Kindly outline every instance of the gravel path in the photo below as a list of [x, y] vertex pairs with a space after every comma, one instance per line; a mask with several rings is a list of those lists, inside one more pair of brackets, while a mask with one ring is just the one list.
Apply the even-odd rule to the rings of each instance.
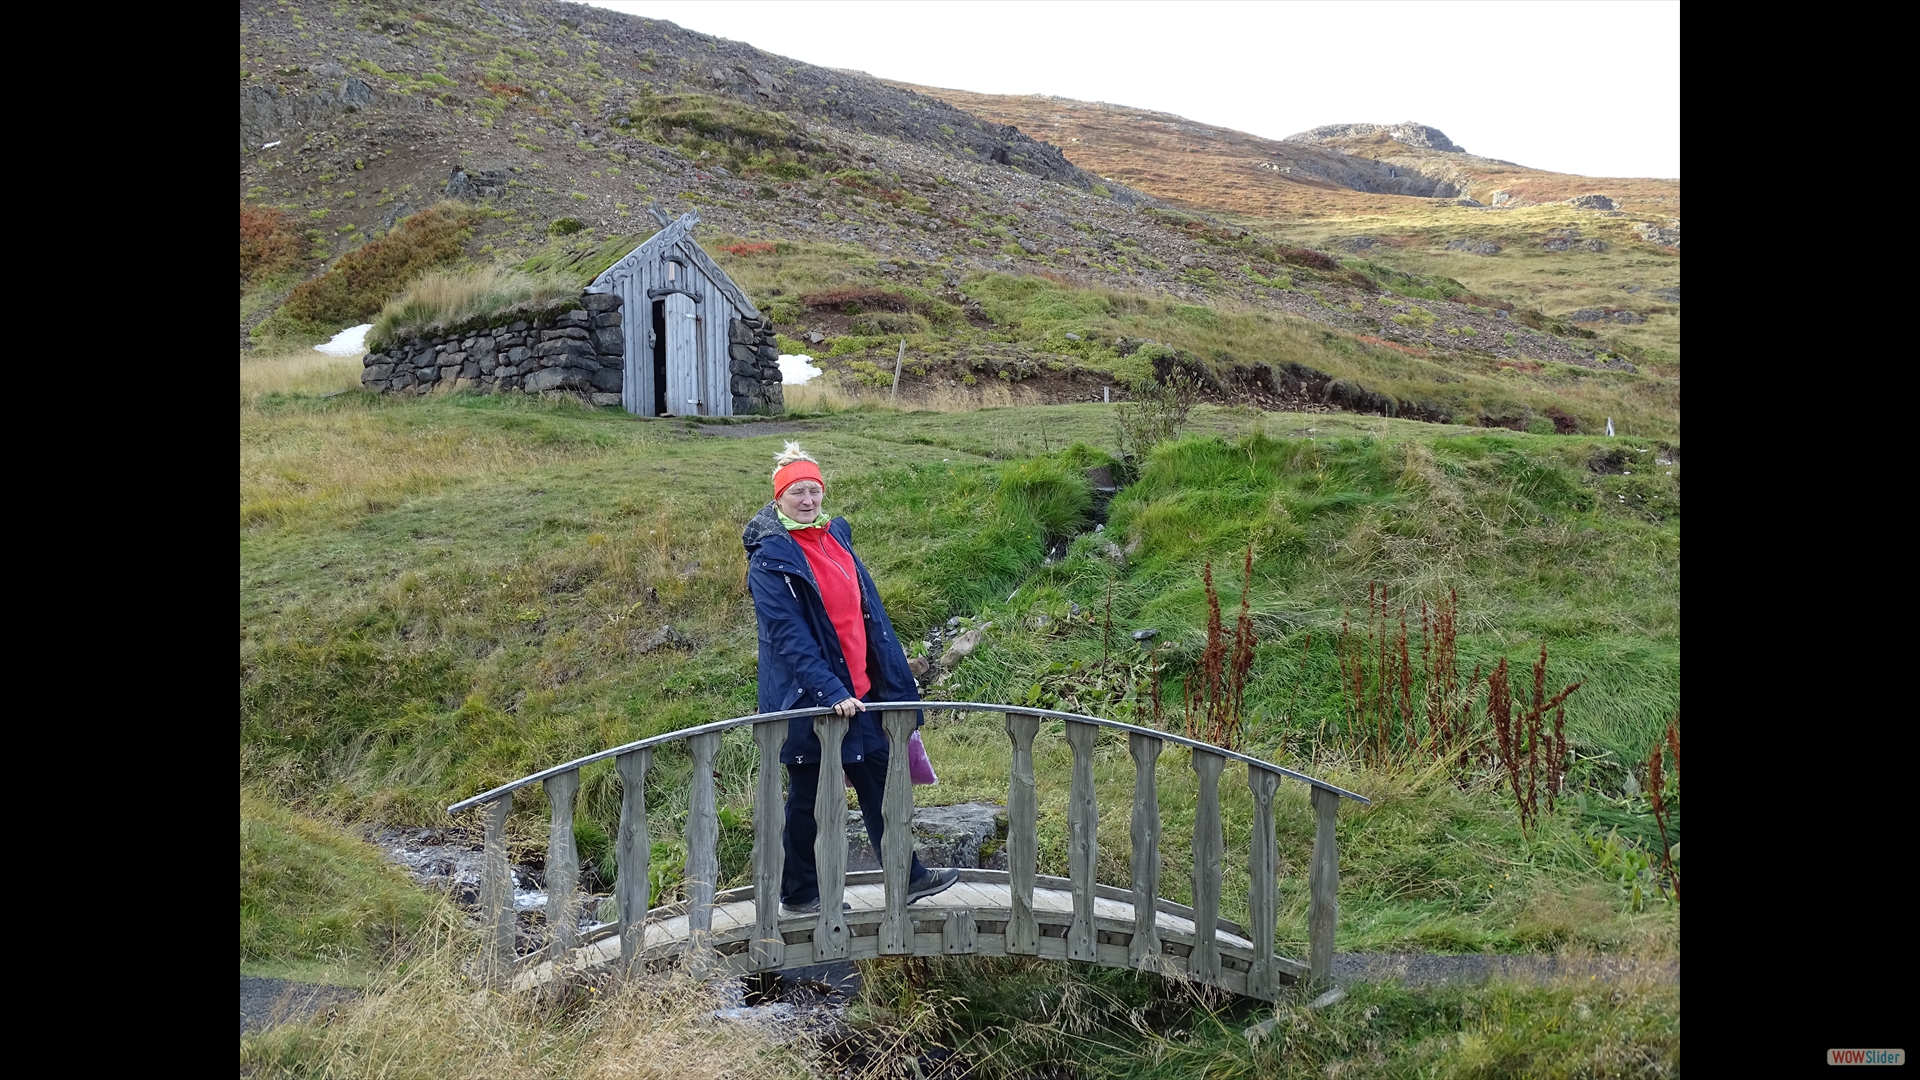
[[266, 977], [252, 977], [242, 974], [240, 978], [240, 1031], [242, 1035], [279, 1023], [304, 1020], [316, 1014], [322, 1014], [359, 996], [357, 991], [345, 988], [302, 983]]

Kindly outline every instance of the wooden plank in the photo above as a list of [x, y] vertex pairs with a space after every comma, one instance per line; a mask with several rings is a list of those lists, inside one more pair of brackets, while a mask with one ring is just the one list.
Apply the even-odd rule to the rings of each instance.
[[729, 415], [731, 401], [728, 346], [726, 328], [731, 316], [724, 304], [718, 302], [717, 291], [710, 282], [703, 281], [699, 289], [704, 302], [696, 307], [696, 332], [699, 338], [700, 371], [702, 414], [712, 416]]
[[514, 937], [515, 919], [512, 901], [512, 880], [505, 840], [505, 826], [512, 807], [512, 795], [508, 792], [488, 807], [484, 838], [481, 898], [485, 924], [489, 929], [489, 976], [497, 984], [504, 984], [509, 975], [514, 957]]
[[1096, 934], [1094, 926], [1095, 876], [1097, 861], [1097, 830], [1098, 816], [1092, 772], [1092, 757], [1099, 729], [1092, 725], [1070, 721], [1066, 725], [1066, 736], [1072, 751], [1069, 815], [1068, 857], [1073, 887], [1073, 921], [1068, 934], [1069, 959], [1091, 961], [1096, 958]]
[[1129, 750], [1136, 767], [1136, 783], [1132, 816], [1132, 849], [1130, 862], [1135, 923], [1130, 949], [1131, 967], [1145, 967], [1158, 960], [1160, 953], [1155, 903], [1161, 870], [1160, 841], [1161, 824], [1157, 798], [1156, 763], [1164, 745], [1161, 739], [1132, 731], [1129, 735]]
[[1261, 769], [1248, 768], [1247, 777], [1254, 805], [1250, 863], [1249, 927], [1253, 944], [1253, 960], [1248, 976], [1249, 993], [1264, 1000], [1275, 1000], [1279, 991], [1278, 971], [1273, 959], [1277, 897], [1277, 847], [1272, 804], [1280, 779], [1278, 775]]
[[573, 808], [579, 785], [578, 770], [551, 777], [543, 785], [551, 806], [550, 830], [545, 869], [548, 894], [546, 913], [549, 935], [547, 955], [557, 958], [577, 944], [578, 928], [575, 906], [579, 874], [579, 863], [574, 834]]
[[841, 907], [845, 888], [846, 843], [845, 838], [846, 806], [844, 773], [841, 764], [841, 747], [851, 722], [846, 718], [830, 713], [814, 718], [813, 725], [820, 742], [822, 755], [815, 807], [817, 830], [815, 846], [817, 875], [821, 904], [813, 939], [813, 955], [816, 962], [849, 957], [850, 937]]
[[[601, 750], [514, 780], [450, 805], [446, 812], [456, 814], [492, 801], [505, 793], [543, 780], [547, 777], [647, 746], [656, 746], [683, 740], [703, 731], [722, 731], [767, 720], [812, 715], [813, 709], [797, 709], [776, 713], [747, 715], [657, 735]], [[1304, 782], [1316, 788], [1329, 790], [1368, 806], [1371, 800], [1323, 781], [1237, 752], [1223, 750], [1177, 735], [1096, 717], [1039, 709], [1021, 709], [1021, 713], [1042, 718], [1071, 719], [1118, 731], [1139, 732], [1160, 738], [1171, 745], [1196, 747]], [[1006, 706], [969, 702], [916, 701], [905, 703], [869, 703], [932, 710], [1006, 712]]]
[[[712, 926], [712, 904], [718, 877], [718, 822], [713, 767], [721, 736], [716, 733], [691, 737], [688, 741], [692, 764], [689, 786], [689, 805], [685, 836], [687, 851], [685, 885], [688, 895], [689, 953], [698, 954], [708, 949]], [[696, 956], [696, 966], [704, 959]]]
[[1322, 983], [1330, 978], [1337, 921], [1338, 857], [1335, 825], [1339, 796], [1329, 790], [1316, 788], [1311, 795], [1316, 822], [1316, 832], [1310, 867], [1309, 930], [1309, 978], [1315, 983]]
[[1032, 746], [1038, 730], [1038, 718], [1030, 714], [1007, 712], [1006, 725], [1013, 749], [1008, 803], [1009, 827], [1007, 844], [1010, 888], [1010, 916], [1006, 933], [1007, 951], [1012, 954], [1036, 955], [1039, 947], [1038, 927], [1033, 910], [1035, 879], [1037, 872], [1037, 793], [1032, 760]]
[[894, 709], [883, 714], [883, 723], [890, 745], [882, 813], [884, 829], [880, 852], [885, 894], [885, 916], [880, 926], [879, 952], [883, 955], [907, 953], [910, 947], [907, 913], [907, 899], [912, 853], [911, 821], [913, 797], [908, 746], [915, 724], [915, 713]]
[[787, 721], [767, 721], [754, 725], [754, 735], [760, 758], [756, 786], [754, 816], [753, 893], [756, 916], [755, 932], [750, 952], [753, 970], [777, 969], [784, 960], [785, 946], [778, 928], [779, 893], [784, 866], [784, 815], [779, 756], [789, 725]]
[[657, 263], [659, 256], [664, 254], [689, 233], [700, 221], [696, 212], [690, 211], [680, 218], [668, 224], [596, 277], [585, 289], [589, 292], [605, 292], [615, 278], [641, 268]]
[[1195, 980], [1215, 983], [1220, 973], [1217, 937], [1217, 924], [1223, 868], [1223, 835], [1217, 783], [1226, 761], [1221, 755], [1196, 749], [1192, 755], [1192, 766], [1199, 780], [1193, 852], [1193, 889], [1196, 932], [1196, 944], [1188, 966]]
[[700, 415], [700, 380], [696, 306], [691, 298], [681, 293], [671, 293], [664, 298], [667, 348], [668, 411], [676, 416]]
[[619, 755], [615, 763], [622, 785], [622, 799], [615, 854], [617, 870], [615, 890], [618, 913], [618, 934], [626, 970], [631, 973], [643, 939], [643, 928], [650, 900], [650, 841], [646, 816], [645, 779], [654, 752], [650, 747]]
[[746, 293], [721, 270], [691, 237], [676, 242], [676, 250], [707, 276], [728, 301], [748, 318], [757, 319], [761, 317]]
[[946, 954], [972, 954], [976, 947], [976, 927], [972, 910], [963, 908], [948, 909], [944, 922], [942, 951]]
[[634, 328], [635, 336], [629, 339], [627, 350], [634, 377], [633, 415], [652, 417], [655, 413], [655, 386], [652, 359], [653, 340], [651, 310], [651, 302], [647, 299], [643, 276], [630, 276], [627, 324]]

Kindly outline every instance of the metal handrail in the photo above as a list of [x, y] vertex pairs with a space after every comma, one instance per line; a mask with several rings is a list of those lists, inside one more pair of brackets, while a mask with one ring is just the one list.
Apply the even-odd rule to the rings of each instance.
[[[1365, 805], [1372, 805], [1366, 797], [1293, 770], [1247, 755], [1173, 733], [1097, 717], [1053, 710], [974, 702], [924, 701], [866, 702], [867, 711], [938, 709], [963, 712], [981, 711], [1025, 715], [1080, 722], [1138, 734], [1243, 762], [1247, 766], [1299, 781]], [[608, 758], [701, 735], [769, 721], [814, 717], [832, 713], [832, 707], [814, 707], [750, 715], [672, 731], [603, 750], [532, 774], [448, 806], [449, 815], [492, 802], [519, 789]]]

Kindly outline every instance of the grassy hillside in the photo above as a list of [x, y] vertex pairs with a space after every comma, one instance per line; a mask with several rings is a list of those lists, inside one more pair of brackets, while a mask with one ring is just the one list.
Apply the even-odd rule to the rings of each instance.
[[[1042, 401], [1087, 400], [1091, 392], [1046, 376], [1056, 370], [1122, 385], [1145, 369], [1106, 343], [1121, 335], [1163, 343], [1216, 370], [1301, 363], [1434, 418], [1522, 429], [1557, 408], [1562, 430], [1600, 432], [1609, 416], [1635, 434], [1670, 438], [1678, 434], [1677, 304], [1649, 304], [1645, 290], [1678, 283], [1672, 251], [1614, 235], [1629, 223], [1566, 209], [1591, 238], [1614, 237], [1614, 255], [1521, 256], [1562, 225], [1515, 217], [1425, 220], [1430, 200], [1394, 197], [1378, 205], [1365, 248], [1342, 227], [1290, 237], [1293, 222], [1250, 217], [1238, 226], [1154, 205], [1077, 170], [1057, 149], [937, 100], [857, 75], [825, 71], [655, 21], [525, 0], [497, 8], [447, 4], [426, 14], [378, 4], [316, 11], [258, 4], [242, 6], [242, 341], [269, 351], [306, 344], [372, 315], [418, 275], [451, 267], [518, 267], [574, 288], [653, 231], [647, 205], [701, 212], [703, 240], [767, 311], [849, 384], [890, 382], [893, 352], [906, 336], [918, 361], [903, 373], [910, 393], [976, 386], [982, 376], [1025, 386]], [[826, 298], [848, 285], [904, 297], [860, 312]], [[1573, 304], [1622, 309], [1645, 323], [1572, 324]], [[1501, 235], [1509, 254], [1456, 257], [1447, 243]], [[1229, 383], [1220, 399], [1274, 405]], [[1323, 147], [1296, 152], [1355, 162]]]
[[[1630, 311], [1647, 322], [1588, 326], [1639, 350], [1664, 374], [1678, 374], [1679, 304], [1651, 294], [1679, 284], [1679, 250], [1648, 242], [1634, 228], [1641, 223], [1667, 227], [1681, 215], [1678, 180], [1576, 177], [1466, 155], [1409, 147], [1383, 135], [1308, 143], [1271, 140], [1150, 110], [1050, 97], [990, 95], [938, 88], [911, 88], [1054, 143], [1077, 165], [1183, 207], [1212, 213], [1286, 243], [1349, 253], [1402, 271], [1457, 280], [1473, 292], [1559, 317], [1584, 309]], [[1427, 199], [1337, 186], [1308, 173], [1339, 170], [1315, 158], [1331, 151], [1461, 178], [1467, 194], [1485, 203], [1503, 191], [1514, 204], [1495, 211], [1457, 206], [1452, 199]], [[1542, 244], [1569, 231], [1609, 244], [1609, 252], [1549, 251]], [[1576, 209], [1565, 200], [1587, 194], [1608, 194], [1619, 206], [1615, 213]], [[1490, 256], [1446, 247], [1458, 241], [1499, 244], [1503, 250]]]
[[[1614, 792], [1678, 704], [1678, 468], [1657, 444], [1598, 445], [1582, 438], [1432, 434], [1430, 425], [1202, 410], [1200, 427], [1219, 433], [1161, 447], [1112, 506], [1108, 529], [1089, 534], [1079, 471], [1112, 448], [1112, 411], [1097, 405], [959, 413], [840, 412], [803, 423], [801, 436], [828, 464], [832, 511], [847, 515], [905, 635], [959, 616], [996, 622], [984, 647], [948, 677], [953, 694], [1022, 701], [1037, 682], [1052, 701], [1123, 713], [1143, 698], [1097, 702], [1072, 679], [1047, 675], [1099, 660], [1105, 640], [1142, 626], [1158, 627], [1173, 697], [1207, 617], [1198, 571], [1212, 559], [1231, 606], [1242, 547], [1255, 544], [1253, 615], [1262, 639], [1248, 693], [1252, 745], [1367, 783], [1404, 783], [1354, 772], [1332, 647], [1374, 581], [1412, 603], [1451, 588], [1462, 596], [1461, 669], [1505, 655], [1522, 664], [1547, 643], [1555, 682], [1589, 681], [1567, 708], [1582, 778]], [[329, 398], [270, 392], [243, 405], [241, 731], [243, 779], [287, 799], [390, 821], [436, 821], [444, 804], [549, 763], [625, 740], [753, 709], [754, 644], [737, 534], [761, 501], [771, 454], [788, 434], [732, 439], [710, 424], [648, 422], [556, 404], [460, 397], [396, 403], [355, 393]], [[1004, 795], [1004, 741], [982, 722], [935, 730], [929, 744], [951, 765], [937, 799]], [[1423, 939], [1403, 896], [1342, 924], [1357, 944]], [[1509, 907], [1445, 903], [1462, 944], [1516, 940]], [[1435, 814], [1499, 821], [1451, 788], [1413, 785], [1409, 797]], [[611, 773], [585, 777], [585, 814], [609, 826], [616, 811]], [[744, 808], [751, 784], [734, 775], [723, 797]], [[664, 769], [661, 813], [674, 813], [673, 768]], [[1170, 895], [1185, 891], [1177, 856], [1166, 869]], [[1402, 812], [1384, 807], [1355, 816], [1355, 828]], [[1102, 776], [1121, 808], [1128, 777]], [[1169, 790], [1189, 782], [1169, 763]], [[1110, 581], [1113, 631], [1104, 623]]]

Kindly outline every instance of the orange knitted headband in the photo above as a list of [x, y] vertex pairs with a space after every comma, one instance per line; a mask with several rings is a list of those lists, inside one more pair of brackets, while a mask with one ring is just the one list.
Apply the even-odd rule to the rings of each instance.
[[776, 499], [782, 496], [787, 488], [797, 481], [810, 478], [820, 485], [823, 490], [826, 486], [816, 463], [809, 461], [801, 460], [791, 462], [777, 470], [773, 479]]

